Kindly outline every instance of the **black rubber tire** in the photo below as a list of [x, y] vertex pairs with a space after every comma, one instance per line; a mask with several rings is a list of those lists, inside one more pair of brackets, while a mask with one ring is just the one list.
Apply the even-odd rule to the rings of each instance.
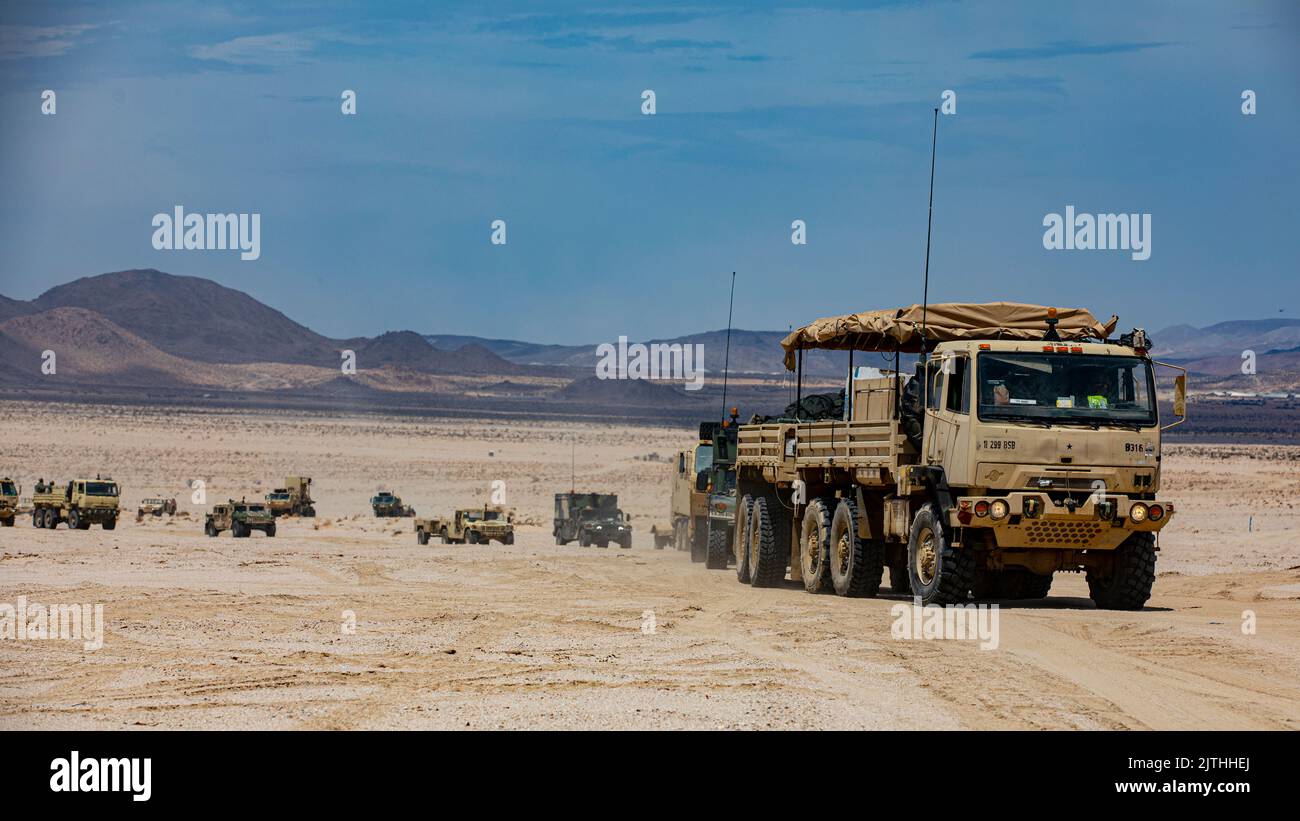
[[567, 544], [567, 540], [563, 539], [558, 533], [555, 537], [555, 542], [557, 546], [563, 546]]
[[885, 548], [883, 542], [862, 539], [859, 535], [857, 523], [859, 514], [856, 501], [850, 498], [839, 499], [832, 518], [829, 546], [829, 572], [831, 587], [837, 595], [855, 597], [875, 597], [879, 592], [883, 573]]
[[[957, 549], [948, 545], [943, 533], [938, 514], [932, 504], [926, 503], [917, 513], [912, 524], [908, 546], [908, 568], [913, 594], [920, 597], [924, 605], [946, 605], [964, 602], [975, 580], [976, 560], [973, 550]], [[921, 534], [929, 532], [932, 536], [933, 565], [929, 584], [923, 583], [918, 567]]]
[[751, 515], [751, 541], [749, 554], [750, 570], [750, 585], [757, 587], [771, 587], [780, 585], [785, 580], [790, 552], [789, 513], [776, 496], [765, 496], [756, 499]]
[[16, 519], [15, 515], [0, 521], [0, 523], [5, 527], [14, 527]]
[[[111, 517], [103, 522], [102, 529], [111, 531], [115, 529], [117, 522], [117, 517]], [[82, 529], [89, 529], [89, 522], [85, 522]]]
[[59, 517], [55, 510], [51, 508], [45, 509], [44, 522], [43, 526], [47, 529], [57, 529], [59, 522]]
[[632, 538], [630, 534], [625, 536], [618, 540], [618, 543], [621, 549], [631, 549], [632, 543]]
[[78, 530], [83, 529], [81, 517], [77, 509], [74, 508], [69, 511], [68, 518], [68, 525], [69, 529], [74, 529]]
[[273, 539], [276, 535], [276, 527], [273, 523], [264, 529], [266, 536]]
[[417, 544], [423, 546], [428, 544], [429, 537], [427, 532], [421, 528], [416, 528]]
[[1133, 532], [1115, 551], [1111, 571], [1106, 577], [1092, 570], [1087, 571], [1086, 577], [1091, 597], [1098, 608], [1118, 610], [1140, 610], [1149, 599], [1156, 574], [1155, 566], [1156, 562], [1155, 537], [1154, 533], [1146, 531]]
[[733, 561], [735, 562], [737, 579], [741, 584], [749, 584], [749, 547], [750, 525], [754, 500], [753, 496], [747, 494], [739, 500], [736, 511], [736, 519], [733, 529], [732, 545]]
[[515, 540], [514, 533], [507, 533], [502, 542], [507, 545], [513, 545]]
[[706, 518], [696, 517], [690, 541], [691, 562], [706, 562], [708, 549], [708, 522]]
[[705, 565], [709, 569], [716, 569], [725, 570], [728, 565], [731, 546], [727, 530], [720, 526], [715, 529], [710, 521], [708, 548]]
[[800, 530], [800, 553], [804, 588], [808, 592], [814, 593], [823, 592], [831, 587], [829, 564], [833, 512], [832, 500], [815, 499], [808, 504], [803, 517]]
[[32, 521], [33, 527], [40, 528], [44, 528], [44, 519], [43, 510], [39, 509], [33, 509], [32, 516]]
[[584, 548], [591, 546], [591, 541], [588, 534], [584, 531], [581, 531], [578, 538], [579, 546]]
[[211, 538], [217, 535], [212, 526], [211, 521], [205, 521], [204, 526], [204, 532], [205, 536]]

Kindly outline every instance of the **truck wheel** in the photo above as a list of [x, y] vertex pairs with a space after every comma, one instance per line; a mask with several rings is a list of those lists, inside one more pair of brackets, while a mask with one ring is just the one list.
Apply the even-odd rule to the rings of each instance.
[[69, 511], [68, 518], [68, 525], [69, 529], [83, 529], [81, 526], [81, 518], [79, 512], [75, 507]]
[[32, 521], [33, 527], [40, 528], [44, 528], [44, 511], [40, 509], [34, 509], [32, 513]]
[[[695, 517], [694, 522], [694, 528], [691, 532], [690, 544], [691, 562], [703, 562], [707, 560], [708, 544], [708, 520]], [[703, 525], [699, 524], [703, 520]]]
[[45, 509], [44, 522], [44, 527], [48, 529], [56, 529], [59, 522], [59, 515], [56, 510], [50, 508]]
[[858, 528], [858, 508], [854, 499], [844, 498], [837, 505], [831, 522], [828, 560], [831, 585], [836, 595], [874, 597], [878, 594], [883, 574], [885, 548], [883, 542], [861, 539]]
[[557, 532], [555, 535], [555, 541], [556, 545], [561, 546], [566, 545], [567, 541], [561, 537]]
[[766, 496], [756, 499], [751, 516], [751, 541], [749, 555], [751, 584], [756, 587], [770, 587], [779, 585], [785, 579], [789, 554], [789, 514], [776, 496]]
[[515, 540], [514, 533], [507, 533], [502, 542], [507, 545], [513, 545]]
[[738, 581], [743, 584], [749, 584], [750, 522], [752, 518], [752, 513], [754, 498], [748, 494], [740, 499], [736, 511], [736, 520], [733, 532], [733, 551]]
[[630, 549], [632, 545], [632, 538], [630, 534], [617, 541], [621, 549]]
[[[102, 527], [105, 530], [115, 530], [117, 519], [115, 516], [107, 519], [103, 522]], [[89, 522], [84, 522], [82, 529], [89, 529]]]
[[973, 551], [953, 549], [945, 540], [939, 517], [932, 504], [926, 504], [917, 512], [912, 525], [908, 547], [908, 563], [912, 592], [921, 598], [923, 604], [949, 605], [964, 601], [975, 577], [976, 563]]
[[1150, 597], [1155, 577], [1156, 552], [1154, 534], [1150, 532], [1134, 532], [1114, 551], [1112, 567], [1107, 575], [1094, 570], [1088, 570], [1086, 575], [1090, 596], [1098, 608], [1120, 610], [1140, 610]]
[[806, 591], [814, 593], [822, 591], [828, 587], [832, 520], [831, 510], [827, 502], [816, 498], [807, 506], [801, 527], [800, 548], [803, 582]]
[[716, 530], [710, 522], [709, 530], [707, 555], [705, 564], [707, 569], [726, 569], [730, 554], [730, 545], [726, 529], [720, 525]]
[[587, 533], [584, 531], [580, 532], [578, 540], [580, 547], [588, 547], [591, 545], [591, 541]]
[[8, 527], [14, 527], [16, 520], [16, 516], [12, 516], [3, 520], [3, 526]]
[[416, 532], [417, 540], [417, 544], [423, 546], [428, 544], [429, 537], [426, 531], [421, 528], [417, 528]]
[[276, 526], [273, 524], [268, 525], [264, 531], [267, 537], [274, 538], [276, 534]]
[[204, 527], [204, 532], [206, 536], [211, 537], [216, 537], [218, 533], [210, 521], [206, 521]]

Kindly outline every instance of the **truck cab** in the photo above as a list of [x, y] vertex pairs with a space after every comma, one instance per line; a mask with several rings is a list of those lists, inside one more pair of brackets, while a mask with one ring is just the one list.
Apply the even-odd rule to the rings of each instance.
[[21, 489], [12, 479], [5, 477], [0, 479], [0, 526], [9, 527], [14, 526], [18, 508]]

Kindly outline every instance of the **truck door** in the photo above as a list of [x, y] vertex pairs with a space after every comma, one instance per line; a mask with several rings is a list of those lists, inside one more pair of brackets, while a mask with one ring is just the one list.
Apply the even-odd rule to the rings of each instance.
[[942, 465], [949, 477], [961, 475], [966, 468], [961, 433], [968, 426], [970, 403], [970, 371], [968, 355], [955, 353], [933, 361], [927, 407], [926, 457], [928, 463]]
[[942, 461], [944, 448], [943, 436], [946, 432], [940, 421], [939, 412], [943, 396], [943, 368], [941, 359], [931, 358], [926, 365], [925, 403], [923, 437], [924, 435], [923, 450], [926, 464], [937, 464]]

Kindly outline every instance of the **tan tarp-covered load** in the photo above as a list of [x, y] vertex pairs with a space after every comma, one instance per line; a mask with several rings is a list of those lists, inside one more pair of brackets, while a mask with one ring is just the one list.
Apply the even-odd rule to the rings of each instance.
[[[917, 353], [922, 351], [922, 305], [915, 304], [905, 308], [873, 311], [819, 319], [789, 334], [781, 343], [785, 351], [785, 366], [789, 371], [796, 368], [796, 351], [800, 349], [819, 349]], [[925, 311], [925, 344], [931, 346], [936, 342], [971, 339], [1041, 340], [1047, 330], [1048, 306], [995, 301], [981, 304], [965, 303], [931, 304]], [[1105, 339], [1112, 333], [1119, 319], [1116, 315], [1103, 325], [1088, 310], [1077, 308], [1059, 308], [1057, 332], [1062, 340]]]

